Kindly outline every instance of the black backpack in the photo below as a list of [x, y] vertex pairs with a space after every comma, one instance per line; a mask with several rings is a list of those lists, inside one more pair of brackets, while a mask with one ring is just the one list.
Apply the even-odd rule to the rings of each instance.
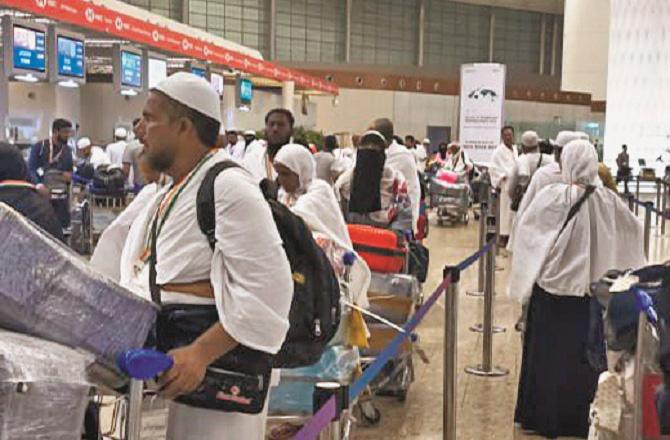
[[125, 184], [125, 176], [122, 169], [115, 167], [111, 167], [103, 165], [95, 169], [93, 176], [93, 185], [96, 189], [112, 193], [122, 192]]
[[[290, 264], [294, 282], [294, 291], [289, 317], [290, 327], [284, 343], [279, 352], [273, 357], [273, 368], [293, 368], [311, 365], [319, 361], [326, 346], [336, 333], [340, 320], [340, 293], [338, 280], [326, 255], [316, 243], [310, 231], [300, 217], [292, 213], [287, 207], [271, 197], [264, 192]], [[241, 166], [231, 161], [223, 161], [214, 165], [207, 173], [198, 191], [197, 198], [197, 216], [200, 229], [205, 234], [212, 250], [216, 244], [215, 229], [214, 184], [217, 176], [226, 169]]]

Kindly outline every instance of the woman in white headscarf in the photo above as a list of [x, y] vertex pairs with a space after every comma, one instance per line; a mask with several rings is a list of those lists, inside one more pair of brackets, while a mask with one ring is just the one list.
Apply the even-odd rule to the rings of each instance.
[[[311, 153], [304, 146], [296, 144], [290, 144], [283, 147], [277, 154], [274, 160], [274, 167], [277, 172], [280, 186], [279, 201], [285, 204], [296, 214], [301, 217], [322, 247], [325, 245], [323, 238], [327, 239], [340, 249], [346, 251], [353, 251], [353, 246], [348, 233], [347, 227], [331, 186], [326, 182], [316, 178], [315, 173], [315, 163]], [[361, 307], [367, 307], [367, 289], [369, 285], [370, 277], [369, 269], [363, 260], [358, 258], [351, 271], [353, 300]], [[343, 263], [331, 260], [337, 268]]]
[[517, 221], [517, 232], [513, 247], [512, 272], [510, 278], [510, 296], [525, 302], [530, 300], [526, 329], [515, 419], [524, 428], [550, 438], [561, 436], [587, 437], [589, 407], [595, 392], [599, 373], [586, 362], [586, 351], [590, 305], [589, 286], [611, 269], [637, 268], [645, 264], [642, 225], [615, 193], [595, 184], [598, 168], [595, 149], [585, 140], [574, 140], [564, 147], [561, 157], [561, 182], [549, 185], [540, 191]]

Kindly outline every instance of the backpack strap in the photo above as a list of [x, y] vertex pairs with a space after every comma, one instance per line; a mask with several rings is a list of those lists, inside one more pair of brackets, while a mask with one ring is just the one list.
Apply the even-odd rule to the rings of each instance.
[[156, 269], [157, 261], [156, 240], [157, 242], [157, 225], [159, 216], [157, 212], [152, 223], [150, 237], [149, 275], [149, 285], [152, 301], [156, 304], [160, 306], [162, 302], [161, 299], [161, 291], [156, 281], [157, 275]]
[[575, 216], [577, 214], [584, 203], [595, 191], [596, 187], [592, 185], [588, 185], [586, 188], [584, 193], [570, 209], [568, 216], [565, 221], [558, 235], [560, 236], [568, 224]]
[[235, 162], [230, 160], [224, 160], [213, 165], [207, 172], [198, 190], [196, 202], [197, 218], [200, 229], [207, 239], [211, 249], [213, 250], [216, 244], [215, 229], [216, 225], [215, 204], [215, 190], [214, 186], [217, 176], [223, 171], [230, 168], [241, 168], [241, 166]]

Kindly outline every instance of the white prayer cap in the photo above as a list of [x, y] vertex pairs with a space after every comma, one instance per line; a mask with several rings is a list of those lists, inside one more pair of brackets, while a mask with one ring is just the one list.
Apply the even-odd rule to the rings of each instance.
[[587, 133], [580, 131], [575, 132], [575, 133], [578, 137], [578, 139], [583, 140], [590, 141], [590, 137]]
[[220, 101], [219, 96], [205, 79], [188, 72], [177, 72], [163, 80], [154, 88], [172, 99], [221, 123]]
[[117, 127], [114, 132], [114, 136], [118, 138], [126, 138], [127, 136], [127, 131], [125, 128], [121, 127]]
[[421, 143], [426, 144], [430, 144], [430, 142], [431, 142], [429, 138], [424, 138], [423, 142]]
[[522, 141], [523, 146], [528, 148], [535, 147], [538, 145], [539, 138], [538, 134], [534, 131], [527, 131], [522, 134], [521, 142]]
[[559, 132], [555, 140], [555, 144], [560, 147], [564, 147], [565, 146], [571, 141], [579, 139], [578, 135], [574, 132], [572, 131], [563, 131]]
[[232, 127], [228, 127], [226, 130], [226, 133], [236, 133], [240, 131], [235, 127], [233, 125]]
[[256, 136], [256, 132], [253, 130], [247, 130], [244, 132], [244, 136]]
[[92, 143], [90, 139], [87, 137], [81, 137], [77, 142], [77, 148], [81, 150], [82, 149], [84, 149], [90, 147]]

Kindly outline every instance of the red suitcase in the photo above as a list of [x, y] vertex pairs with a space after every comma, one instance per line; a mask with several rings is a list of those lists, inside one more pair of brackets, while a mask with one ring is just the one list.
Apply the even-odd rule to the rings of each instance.
[[371, 270], [375, 272], [388, 273], [401, 273], [406, 260], [407, 253], [407, 249], [402, 236], [397, 235], [394, 231], [366, 225], [354, 225], [350, 224], [348, 227], [349, 234], [355, 249], [366, 262]]

